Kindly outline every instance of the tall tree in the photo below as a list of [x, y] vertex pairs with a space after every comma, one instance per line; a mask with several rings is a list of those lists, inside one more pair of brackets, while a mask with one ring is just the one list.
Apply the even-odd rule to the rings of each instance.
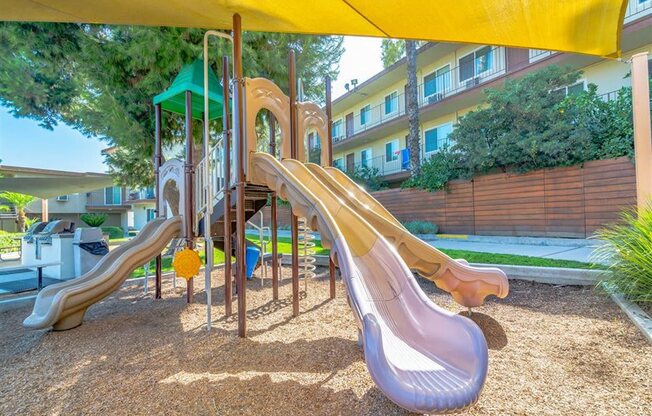
[[392, 65], [404, 56], [406, 51], [405, 48], [405, 41], [401, 40], [387, 39], [383, 39], [381, 43], [381, 58], [384, 68], [387, 68]]
[[406, 109], [408, 120], [408, 145], [410, 156], [410, 166], [411, 176], [415, 176], [419, 174], [421, 165], [420, 156], [420, 152], [421, 148], [420, 143], [419, 120], [418, 90], [416, 70], [417, 62], [417, 45], [415, 41], [405, 41], [405, 45], [407, 60], [407, 85], [406, 89], [407, 99], [407, 109]]
[[31, 196], [14, 192], [2, 192], [0, 195], [0, 200], [4, 200], [9, 204], [14, 206], [16, 210], [17, 216], [16, 223], [17, 221], [17, 227], [19, 232], [25, 232], [26, 216], [25, 209], [35, 198]]
[[[17, 117], [36, 119], [45, 128], [51, 128], [59, 123], [69, 124], [88, 136], [95, 136], [118, 149], [106, 157], [110, 170], [120, 184], [131, 186], [150, 185], [153, 181], [152, 164], [154, 123], [152, 97], [166, 89], [183, 65], [201, 56], [204, 30], [186, 28], [2, 22], [0, 28], [0, 104], [7, 107]], [[342, 38], [246, 32], [243, 37], [243, 62], [246, 76], [262, 76], [270, 79], [287, 91], [287, 51], [290, 47], [297, 50], [298, 75], [302, 81], [306, 98], [320, 100], [324, 92], [323, 80], [325, 76], [335, 77], [338, 72], [337, 64], [343, 51]], [[183, 141], [183, 118], [165, 114], [164, 144], [167, 148]], [[221, 74], [221, 56], [229, 54], [232, 47], [225, 41], [216, 41], [211, 47], [211, 67]], [[201, 130], [198, 122], [196, 138], [201, 139]]]

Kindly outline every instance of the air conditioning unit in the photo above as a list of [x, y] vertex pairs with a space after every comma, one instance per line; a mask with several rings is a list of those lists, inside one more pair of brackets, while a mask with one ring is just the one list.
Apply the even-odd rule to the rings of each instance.
[[480, 82], [480, 77], [475, 77], [471, 79], [470, 79], [465, 82], [465, 88], [470, 88], [479, 84]]
[[57, 201], [60, 201], [65, 202], [69, 200], [69, 196], [67, 195], [61, 195], [56, 198]]
[[431, 95], [427, 97], [428, 104], [430, 104], [435, 103], [442, 100], [444, 97], [443, 93], [436, 93]]

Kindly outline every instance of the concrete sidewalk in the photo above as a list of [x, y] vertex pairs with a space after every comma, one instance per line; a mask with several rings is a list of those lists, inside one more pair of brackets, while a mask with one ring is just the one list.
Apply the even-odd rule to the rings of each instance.
[[[590, 262], [590, 257], [593, 251], [601, 242], [597, 240], [554, 238], [518, 237], [490, 236], [420, 235], [418, 237], [435, 247], [442, 249], [452, 249], [491, 253], [519, 255], [564, 260], [571, 260], [583, 262]], [[279, 230], [278, 236], [290, 238], [290, 230]], [[256, 230], [247, 229], [247, 234], [258, 235]], [[319, 239], [319, 233], [315, 232], [316, 238]]]

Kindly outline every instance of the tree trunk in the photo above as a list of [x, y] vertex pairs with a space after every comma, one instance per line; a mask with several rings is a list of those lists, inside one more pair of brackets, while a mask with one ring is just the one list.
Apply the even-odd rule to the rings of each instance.
[[23, 208], [18, 207], [17, 212], [17, 218], [16, 220], [18, 232], [24, 232], [25, 230], [25, 222], [26, 216], [25, 212]]
[[408, 145], [410, 156], [410, 170], [411, 176], [419, 175], [421, 166], [420, 155], [419, 110], [418, 101], [418, 89], [416, 71], [417, 50], [415, 41], [406, 41], [407, 73], [407, 86], [406, 91], [407, 97], [407, 106], [406, 111], [408, 119]]

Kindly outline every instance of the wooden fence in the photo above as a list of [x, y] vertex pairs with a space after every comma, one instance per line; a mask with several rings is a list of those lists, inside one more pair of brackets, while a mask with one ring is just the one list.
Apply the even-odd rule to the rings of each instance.
[[[470, 181], [452, 181], [447, 191], [429, 192], [411, 189], [393, 189], [372, 193], [375, 197], [401, 221], [423, 220], [436, 223], [442, 233], [520, 236], [538, 236], [584, 238], [589, 236], [604, 224], [615, 221], [621, 210], [636, 204], [635, 168], [627, 157], [589, 162], [578, 166], [541, 170], [523, 174], [496, 174], [479, 176]], [[278, 215], [280, 224], [288, 224], [289, 210], [282, 206]], [[269, 211], [267, 206], [264, 212], [265, 219], [269, 219]]]

